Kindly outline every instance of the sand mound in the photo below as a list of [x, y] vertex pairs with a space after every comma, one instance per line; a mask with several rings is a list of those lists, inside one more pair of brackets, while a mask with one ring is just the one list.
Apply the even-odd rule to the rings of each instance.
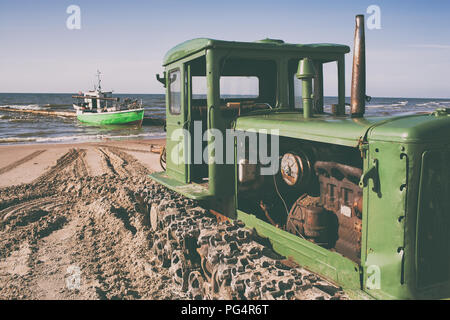
[[[143, 223], [143, 216], [135, 210], [133, 195], [136, 191], [147, 188], [151, 183], [146, 177], [149, 170], [122, 147], [103, 145], [68, 149], [50, 168], [30, 183], [0, 188], [0, 299], [181, 299], [185, 296], [170, 280], [168, 271], [148, 264], [151, 259], [148, 241], [149, 229]], [[6, 173], [43, 152], [35, 152], [2, 170]], [[146, 152], [141, 148], [133, 152]]]

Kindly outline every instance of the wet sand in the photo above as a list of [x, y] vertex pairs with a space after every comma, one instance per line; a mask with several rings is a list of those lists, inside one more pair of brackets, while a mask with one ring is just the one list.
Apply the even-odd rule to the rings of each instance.
[[133, 194], [151, 185], [151, 181], [147, 178], [148, 173], [161, 170], [159, 163], [159, 154], [150, 151], [150, 145], [164, 145], [164, 140], [129, 140], [78, 144], [28, 145], [16, 145], [0, 146], [0, 299], [183, 299], [183, 293], [170, 280], [169, 272], [152, 264], [152, 258], [147, 239], [149, 230], [145, 224], [143, 215], [136, 210]]

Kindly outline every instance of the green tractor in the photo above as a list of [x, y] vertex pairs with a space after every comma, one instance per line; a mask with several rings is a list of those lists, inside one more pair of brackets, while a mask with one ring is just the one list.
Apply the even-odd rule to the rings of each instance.
[[[165, 76], [156, 78], [165, 85], [167, 113], [166, 170], [150, 175], [153, 180], [189, 198], [196, 199], [219, 214], [233, 220], [238, 219], [268, 239], [277, 252], [306, 268], [343, 287], [350, 296], [383, 299], [431, 299], [450, 298], [450, 109], [439, 109], [431, 113], [412, 113], [393, 116], [365, 116], [365, 62], [364, 17], [359, 14], [356, 18], [355, 45], [350, 108], [346, 109], [345, 92], [344, 55], [350, 52], [349, 46], [334, 44], [287, 44], [280, 40], [267, 39], [254, 42], [236, 42], [207, 39], [195, 39], [179, 44], [168, 52], [164, 58]], [[324, 67], [327, 63], [337, 65], [338, 94], [330, 112], [324, 112]], [[236, 95], [234, 89], [249, 89]], [[301, 89], [302, 99], [295, 99]]]

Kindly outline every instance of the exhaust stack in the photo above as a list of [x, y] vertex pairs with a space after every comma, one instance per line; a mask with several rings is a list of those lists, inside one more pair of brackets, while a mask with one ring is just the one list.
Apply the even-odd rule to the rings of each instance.
[[365, 45], [364, 16], [365, 15], [357, 15], [356, 20], [354, 44], [352, 76], [351, 91], [351, 116], [355, 118], [359, 118], [364, 116], [365, 110], [366, 88], [366, 68]]
[[302, 80], [302, 92], [303, 110], [304, 118], [311, 118], [313, 111], [313, 79], [316, 73], [315, 70], [313, 60], [307, 58], [303, 58], [305, 59], [300, 60], [298, 66], [298, 70], [296, 75], [298, 79]]

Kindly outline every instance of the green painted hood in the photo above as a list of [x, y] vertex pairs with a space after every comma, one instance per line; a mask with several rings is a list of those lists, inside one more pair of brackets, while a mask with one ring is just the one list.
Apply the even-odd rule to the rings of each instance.
[[336, 117], [328, 115], [316, 115], [309, 119], [304, 119], [302, 112], [279, 112], [243, 116], [236, 119], [235, 124], [235, 130], [256, 131], [260, 129], [279, 130], [279, 135], [289, 137], [327, 143], [356, 147], [361, 139], [388, 141], [392, 142], [413, 143], [435, 141], [439, 139], [450, 141], [450, 115], [436, 116], [432, 114], [419, 114], [383, 117], [373, 116], [359, 119], [347, 117]]
[[446, 114], [436, 115], [436, 113], [429, 114], [418, 114], [400, 117], [395, 117], [389, 120], [376, 125], [369, 131], [368, 140], [407, 143], [421, 143], [444, 142], [450, 142], [450, 115]]
[[212, 48], [236, 49], [241, 50], [253, 49], [260, 50], [279, 50], [301, 52], [308, 52], [345, 53], [350, 52], [350, 48], [346, 45], [325, 43], [311, 44], [289, 44], [279, 40], [272, 40], [268, 39], [254, 42], [245, 42], [227, 41], [204, 38], [196, 38], [179, 44], [168, 51], [163, 60], [163, 66], [167, 65], [178, 60], [205, 49]]

